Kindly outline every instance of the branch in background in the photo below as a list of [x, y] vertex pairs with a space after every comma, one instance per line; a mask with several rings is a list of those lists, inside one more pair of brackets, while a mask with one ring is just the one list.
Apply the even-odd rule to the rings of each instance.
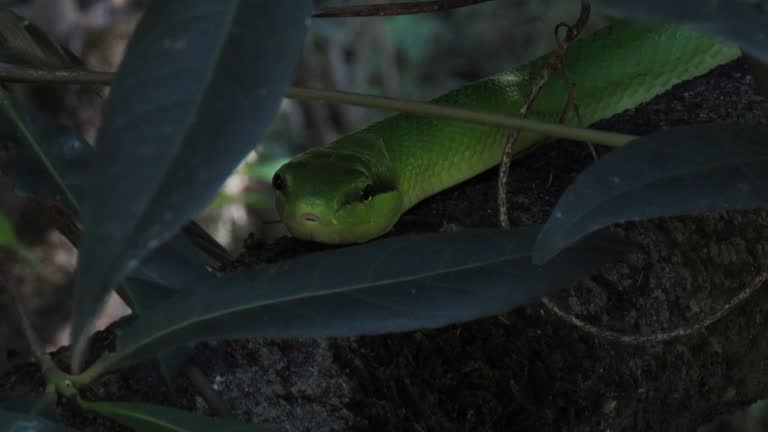
[[4, 82], [27, 83], [66, 84], [99, 85], [110, 85], [114, 74], [109, 72], [100, 72], [77, 68], [69, 69], [42, 69], [30, 67], [14, 66], [0, 66], [0, 81]]
[[341, 17], [357, 17], [390, 16], [429, 13], [444, 11], [473, 5], [490, 1], [492, 0], [434, 0], [432, 1], [424, 1], [400, 3], [370, 4], [372, 5], [356, 5], [333, 7], [320, 8], [313, 13], [313, 17], [318, 18]]

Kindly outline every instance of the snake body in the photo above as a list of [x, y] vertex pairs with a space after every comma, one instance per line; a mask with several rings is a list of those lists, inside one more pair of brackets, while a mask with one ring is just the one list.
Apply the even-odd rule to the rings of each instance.
[[[425, 198], [487, 170], [500, 162], [508, 133], [506, 129], [453, 120], [399, 113], [373, 124], [362, 130], [340, 138], [328, 145], [311, 149], [296, 156], [279, 169], [273, 178], [278, 213], [290, 232], [297, 238], [332, 244], [364, 242], [388, 232], [404, 212]], [[563, 59], [570, 81], [575, 84], [574, 97], [578, 105], [582, 124], [588, 125], [645, 102], [680, 82], [703, 74], [716, 66], [734, 59], [741, 55], [739, 49], [716, 39], [673, 26], [654, 26], [629, 22], [620, 22], [601, 29], [572, 43]], [[518, 115], [538, 75], [549, 59], [548, 54], [510, 70], [466, 85], [432, 100], [437, 104], [507, 115]], [[553, 75], [534, 102], [528, 114], [529, 118], [557, 123], [567, 101], [568, 93], [560, 76]], [[546, 138], [538, 134], [523, 130], [517, 139], [515, 151], [522, 151]], [[565, 119], [564, 124], [579, 125], [576, 116], [570, 113]]]

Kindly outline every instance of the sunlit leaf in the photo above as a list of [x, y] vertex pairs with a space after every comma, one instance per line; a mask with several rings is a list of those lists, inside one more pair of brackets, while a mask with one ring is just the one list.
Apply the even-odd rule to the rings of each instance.
[[2, 214], [0, 214], [0, 246], [15, 246], [18, 244], [16, 236], [13, 227], [7, 218]]

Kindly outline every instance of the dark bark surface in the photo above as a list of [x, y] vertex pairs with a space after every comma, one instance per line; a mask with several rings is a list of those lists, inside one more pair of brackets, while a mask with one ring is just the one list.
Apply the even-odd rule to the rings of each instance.
[[[625, 345], [603, 340], [570, 325], [537, 302], [503, 315], [436, 330], [351, 339], [272, 341], [264, 339], [200, 344], [193, 359], [241, 420], [284, 423], [292, 430], [463, 431], [496, 431], [691, 430], [766, 396], [768, 355], [768, 289], [762, 289], [719, 321], [696, 334], [660, 344]], [[559, 306], [591, 324], [628, 334], [650, 334], [692, 325], [716, 312], [768, 268], [768, 211], [754, 210], [671, 218], [620, 225], [615, 231], [642, 244], [640, 251], [552, 298]], [[768, 101], [755, 95], [746, 65], [740, 61], [719, 68], [704, 77], [682, 84], [651, 102], [600, 124], [601, 128], [639, 134], [674, 126], [714, 122], [768, 124]], [[512, 224], [543, 223], [564, 189], [593, 159], [585, 144], [554, 142], [513, 163], [508, 189]], [[497, 225], [495, 169], [427, 200], [408, 213], [393, 234]], [[105, 378], [86, 394], [94, 399], [151, 401], [206, 413], [204, 402], [194, 394], [184, 378], [179, 378], [174, 393], [164, 390], [161, 380], [150, 376], [151, 367], [142, 365]], [[23, 365], [8, 372], [0, 382], [0, 395], [24, 393], [41, 385], [35, 368]], [[317, 250], [317, 246], [286, 240], [277, 247], [248, 251], [251, 262], [284, 258]], [[113, 430], [114, 426], [99, 419], [75, 415], [70, 407], [61, 407], [69, 422], [86, 430]]]

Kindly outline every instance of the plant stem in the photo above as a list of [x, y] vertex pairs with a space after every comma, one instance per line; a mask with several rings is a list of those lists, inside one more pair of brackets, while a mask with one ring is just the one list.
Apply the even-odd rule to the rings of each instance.
[[[619, 147], [636, 138], [636, 136], [556, 124], [510, 116], [475, 111], [404, 99], [375, 96], [340, 91], [294, 87], [288, 87], [283, 95], [288, 98], [303, 100], [313, 100], [382, 109], [413, 114], [445, 118], [499, 127], [532, 131], [551, 137], [581, 141], [615, 147]], [[97, 84], [110, 85], [114, 74], [106, 72], [96, 72], [84, 70], [43, 70], [23, 69], [30, 75], [24, 75], [14, 68], [2, 67], [0, 71], [0, 81], [17, 82], [48, 82], [82, 84]]]
[[522, 118], [449, 107], [425, 102], [376, 96], [371, 96], [354, 93], [316, 89], [290, 87], [285, 90], [285, 97], [303, 100], [313, 100], [368, 107], [421, 115], [445, 118], [505, 128], [516, 128], [539, 133], [551, 137], [591, 142], [608, 146], [619, 147], [637, 138], [636, 136], [624, 134], [567, 126]]
[[208, 379], [200, 369], [192, 363], [188, 363], [183, 369], [184, 374], [190, 382], [207, 404], [212, 413], [221, 418], [230, 419], [236, 419], [226, 402], [214, 391], [209, 382]]
[[87, 385], [94, 381], [105, 372], [114, 362], [113, 353], [106, 353], [97, 359], [90, 367], [76, 375], [71, 376], [70, 380], [75, 387], [82, 387]]
[[61, 371], [49, 355], [45, 354], [39, 360], [43, 375], [49, 385], [53, 385], [58, 393], [59, 394], [67, 398], [77, 396], [78, 392], [68, 374]]
[[391, 16], [439, 12], [473, 5], [490, 1], [492, 0], [434, 0], [430, 1], [422, 1], [398, 3], [390, 3], [342, 6], [320, 8], [311, 15], [316, 18], [349, 17], [358, 17]]
[[110, 72], [100, 72], [83, 69], [41, 69], [28, 67], [0, 65], [0, 81], [7, 82], [25, 83], [72, 84], [95, 85], [110, 85], [113, 79], [114, 74]]

